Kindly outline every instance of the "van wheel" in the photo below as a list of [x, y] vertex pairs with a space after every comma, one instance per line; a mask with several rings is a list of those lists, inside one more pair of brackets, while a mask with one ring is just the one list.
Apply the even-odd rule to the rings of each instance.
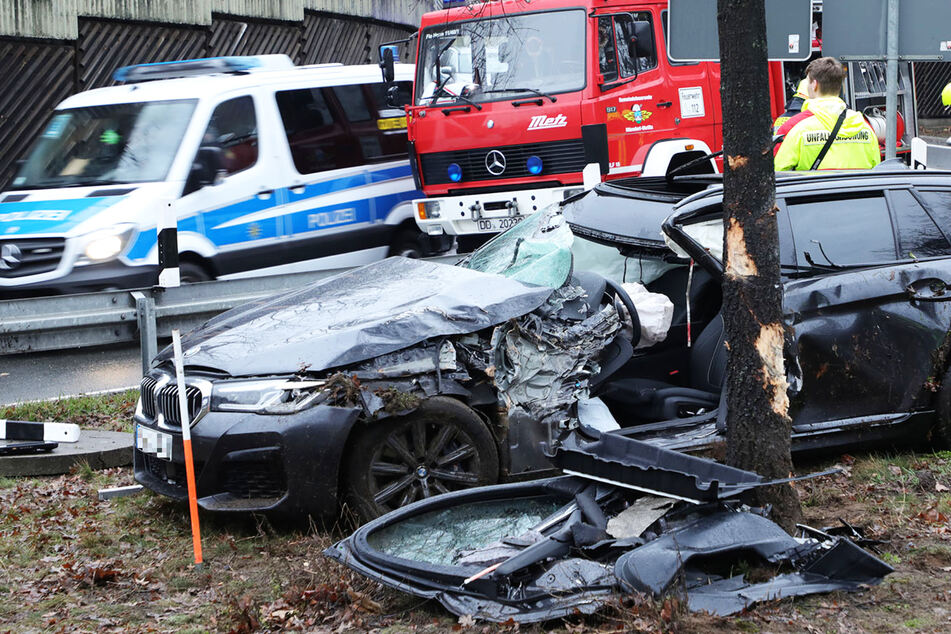
[[477, 414], [464, 404], [451, 398], [436, 396], [423, 401], [415, 411], [403, 418], [376, 422], [359, 431], [349, 454], [347, 471], [348, 503], [361, 519], [369, 520], [417, 500], [452, 491], [495, 483], [498, 478], [498, 452], [492, 434]]
[[204, 267], [199, 264], [189, 261], [181, 261], [179, 265], [180, 283], [187, 284], [208, 281], [213, 278]]
[[404, 228], [397, 232], [388, 252], [388, 256], [398, 256], [416, 259], [421, 258], [425, 256], [424, 250], [421, 244], [422, 233], [416, 229], [408, 228]]

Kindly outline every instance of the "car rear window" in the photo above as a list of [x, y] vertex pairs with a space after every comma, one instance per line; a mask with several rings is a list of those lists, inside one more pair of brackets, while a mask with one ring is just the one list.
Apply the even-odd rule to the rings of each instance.
[[931, 216], [938, 224], [940, 229], [947, 235], [951, 235], [951, 191], [945, 190], [915, 190], [920, 197]]
[[798, 263], [802, 265], [813, 263], [817, 265], [846, 265], [894, 261], [896, 256], [894, 235], [885, 199], [881, 195], [861, 198], [850, 197], [818, 199], [792, 199], [787, 201]]
[[942, 256], [951, 254], [951, 244], [919, 202], [917, 198], [908, 190], [891, 192], [891, 202], [899, 236], [900, 259], [913, 259]]

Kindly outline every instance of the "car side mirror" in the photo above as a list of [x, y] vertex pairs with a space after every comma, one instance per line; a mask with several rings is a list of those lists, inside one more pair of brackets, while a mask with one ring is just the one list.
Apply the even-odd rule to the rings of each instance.
[[222, 151], [218, 146], [201, 146], [192, 164], [186, 183], [184, 194], [190, 193], [206, 186], [217, 184], [224, 173]]
[[387, 88], [386, 95], [386, 106], [389, 108], [393, 108], [402, 109], [406, 104], [400, 102], [400, 88], [395, 84]]
[[380, 56], [381, 60], [379, 64], [381, 68], [384, 83], [388, 85], [393, 83], [395, 76], [394, 59], [397, 52], [397, 45], [388, 44], [380, 46]]
[[634, 36], [630, 44], [630, 50], [631, 56], [635, 58], [646, 57], [653, 57], [655, 48], [653, 34], [650, 21], [634, 21]]

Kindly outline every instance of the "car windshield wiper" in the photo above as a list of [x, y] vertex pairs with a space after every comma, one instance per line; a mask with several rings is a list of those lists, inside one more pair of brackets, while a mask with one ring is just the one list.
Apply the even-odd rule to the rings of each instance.
[[108, 179], [89, 179], [73, 180], [71, 176], [37, 181], [19, 189], [25, 189], [30, 188], [35, 189], [85, 187], [90, 186], [107, 185], [126, 184], [126, 181], [119, 181]]
[[112, 179], [93, 179], [91, 180], [87, 180], [81, 181], [75, 184], [75, 186], [91, 186], [114, 185], [121, 185], [128, 184], [128, 181]]
[[544, 98], [548, 99], [553, 103], [557, 101], [556, 97], [534, 88], [527, 88], [519, 87], [517, 88], [510, 88], [486, 90], [480, 91], [486, 94], [495, 94], [509, 92], [528, 92]]
[[484, 107], [465, 96], [453, 94], [444, 89], [444, 82], [439, 85], [431, 96], [427, 98], [430, 102], [431, 107], [436, 106], [434, 101], [445, 96], [457, 101], [462, 101], [481, 111]]

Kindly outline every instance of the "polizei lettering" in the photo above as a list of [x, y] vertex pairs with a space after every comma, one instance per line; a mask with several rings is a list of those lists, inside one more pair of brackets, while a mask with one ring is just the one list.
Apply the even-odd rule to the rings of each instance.
[[[870, 141], [870, 131], [863, 129], [851, 136], [836, 135], [835, 143], [864, 143]], [[815, 132], [809, 132], [805, 134], [805, 144], [810, 145], [824, 144], [829, 137], [829, 131], [819, 131]]]
[[549, 117], [545, 115], [540, 115], [532, 117], [527, 129], [529, 130], [546, 129], [564, 127], [567, 125], [567, 117], [561, 113], [553, 117]]
[[348, 208], [331, 211], [314, 213], [307, 215], [308, 228], [332, 226], [335, 225], [351, 223], [356, 220], [355, 208]]
[[72, 213], [68, 210], [35, 210], [33, 211], [21, 211], [5, 213], [0, 213], [0, 222], [7, 222], [33, 220], [60, 221], [65, 219]]

